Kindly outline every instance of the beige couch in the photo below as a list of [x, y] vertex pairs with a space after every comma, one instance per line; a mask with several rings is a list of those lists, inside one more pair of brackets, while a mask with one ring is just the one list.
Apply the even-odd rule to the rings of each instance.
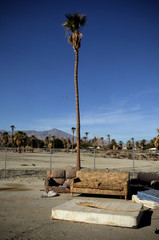
[[124, 196], [126, 200], [127, 199], [128, 191], [128, 184], [130, 176], [128, 172], [100, 172], [78, 171], [75, 178], [70, 180], [70, 192], [72, 197], [74, 192], [75, 193], [96, 194], [111, 195], [115, 195]]

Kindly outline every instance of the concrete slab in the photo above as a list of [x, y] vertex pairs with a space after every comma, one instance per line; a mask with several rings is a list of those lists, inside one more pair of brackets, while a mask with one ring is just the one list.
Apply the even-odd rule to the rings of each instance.
[[[51, 217], [54, 219], [65, 220], [79, 222], [91, 223], [96, 224], [100, 224], [116, 226], [133, 228], [137, 227], [140, 221], [143, 212], [139, 210], [143, 209], [143, 205], [141, 204], [131, 202], [123, 200], [123, 202], [119, 201], [120, 202], [111, 202], [104, 202], [99, 200], [91, 201], [75, 199], [66, 202], [53, 208], [52, 209], [52, 213]], [[96, 208], [85, 206], [85, 204], [89, 204], [94, 205], [99, 207], [101, 208]]]

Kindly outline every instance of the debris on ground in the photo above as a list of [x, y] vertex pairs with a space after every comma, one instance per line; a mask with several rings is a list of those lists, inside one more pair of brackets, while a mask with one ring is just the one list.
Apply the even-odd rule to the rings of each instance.
[[57, 193], [53, 191], [48, 191], [50, 192], [44, 192], [41, 197], [44, 198], [49, 197], [53, 197], [59, 195]]

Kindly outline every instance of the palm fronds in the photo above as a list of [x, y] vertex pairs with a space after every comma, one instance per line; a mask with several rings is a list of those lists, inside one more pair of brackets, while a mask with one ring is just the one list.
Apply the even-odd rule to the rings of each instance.
[[70, 30], [73, 34], [75, 31], [75, 30], [79, 30], [80, 28], [80, 27], [84, 26], [87, 20], [86, 14], [85, 16], [84, 14], [80, 15], [79, 13], [75, 12], [74, 13], [73, 15], [69, 14], [67, 14], [64, 16], [68, 19], [67, 20], [64, 24], [61, 25], [63, 26]]

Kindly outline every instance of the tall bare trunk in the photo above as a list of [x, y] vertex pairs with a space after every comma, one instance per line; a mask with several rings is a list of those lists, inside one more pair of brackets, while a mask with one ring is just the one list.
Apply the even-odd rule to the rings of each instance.
[[79, 101], [78, 84], [78, 50], [76, 50], [75, 53], [75, 63], [74, 76], [75, 88], [76, 104], [76, 112], [77, 128], [76, 132], [77, 136], [77, 150], [76, 163], [76, 167], [79, 171], [81, 167], [80, 164], [80, 116], [79, 105]]

